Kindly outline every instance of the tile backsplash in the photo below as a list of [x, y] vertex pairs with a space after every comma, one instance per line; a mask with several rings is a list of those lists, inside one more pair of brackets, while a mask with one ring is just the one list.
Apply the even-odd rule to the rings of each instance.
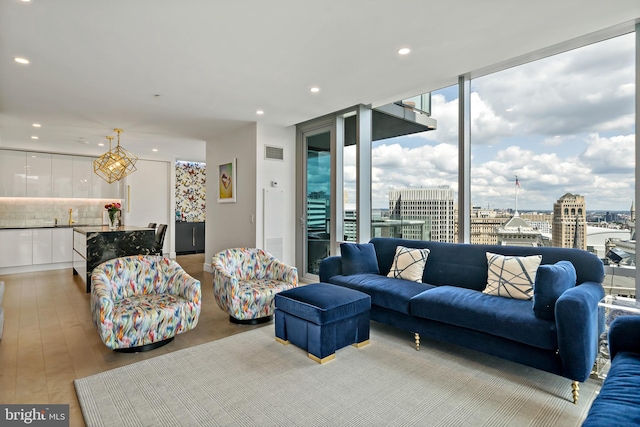
[[105, 211], [104, 205], [116, 200], [108, 199], [66, 199], [44, 198], [0, 198], [0, 227], [38, 227], [55, 225], [57, 218], [57, 223], [61, 225], [69, 225], [69, 210], [72, 209], [72, 218], [75, 224], [92, 225], [102, 225]]

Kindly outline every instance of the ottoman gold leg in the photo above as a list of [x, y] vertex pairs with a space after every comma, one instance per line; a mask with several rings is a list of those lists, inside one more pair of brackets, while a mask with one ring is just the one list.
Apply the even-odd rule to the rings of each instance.
[[578, 381], [572, 381], [572, 386], [571, 384], [572, 389], [573, 401], [574, 404], [577, 404], [579, 396], [579, 385]]
[[308, 353], [308, 357], [320, 364], [323, 364], [334, 359], [335, 359], [335, 353], [332, 354], [321, 359], [314, 355], [310, 353]]
[[415, 347], [416, 350], [419, 351], [420, 345], [420, 337], [419, 333], [414, 333]]
[[280, 343], [284, 345], [288, 345], [290, 342], [288, 340], [284, 340], [280, 338], [276, 337], [275, 340]]
[[370, 342], [370, 340], [366, 340], [361, 342], [352, 344], [352, 346], [357, 347], [355, 348], [360, 348], [365, 346], [369, 344]]

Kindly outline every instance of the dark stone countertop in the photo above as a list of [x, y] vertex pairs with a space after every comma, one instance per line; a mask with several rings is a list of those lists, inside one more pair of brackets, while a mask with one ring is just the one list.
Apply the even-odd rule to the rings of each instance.
[[12, 230], [33, 229], [43, 229], [66, 228], [89, 227], [95, 227], [87, 224], [75, 224], [70, 225], [66, 224], [51, 225], [33, 226], [0, 226], [0, 230]]
[[156, 232], [154, 228], [134, 226], [120, 226], [115, 230], [110, 230], [108, 225], [104, 225], [100, 226], [92, 226], [74, 227], [74, 231], [82, 234], [99, 233], [113, 233], [124, 232], [139, 231], [143, 231], [147, 230]]

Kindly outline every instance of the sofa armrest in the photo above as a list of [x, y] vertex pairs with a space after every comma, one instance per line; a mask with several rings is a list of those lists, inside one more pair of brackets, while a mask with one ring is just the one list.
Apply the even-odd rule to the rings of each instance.
[[562, 364], [562, 375], [572, 380], [582, 382], [586, 380], [589, 376], [596, 358], [598, 344], [598, 303], [604, 296], [604, 291], [601, 284], [593, 282], [585, 282], [566, 291], [558, 298], [555, 309], [555, 313], [558, 343], [558, 349]]
[[341, 256], [331, 256], [322, 260], [319, 267], [319, 276], [320, 282], [328, 282], [331, 277], [342, 274]]
[[640, 316], [622, 316], [615, 319], [612, 323], [609, 330], [608, 337], [610, 356], [612, 360], [618, 352], [629, 351], [637, 353], [640, 353]]

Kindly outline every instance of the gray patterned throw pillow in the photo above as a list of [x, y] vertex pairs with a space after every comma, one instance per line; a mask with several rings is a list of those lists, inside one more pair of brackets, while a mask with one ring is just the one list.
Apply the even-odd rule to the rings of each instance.
[[530, 300], [533, 295], [533, 286], [535, 282], [536, 273], [542, 259], [541, 255], [526, 256], [522, 257], [512, 256], [506, 256], [487, 252], [488, 274], [488, 284], [483, 292], [487, 294], [517, 299]]
[[430, 253], [429, 249], [419, 249], [409, 248], [401, 246], [397, 246], [393, 262], [390, 270], [387, 276], [416, 282], [422, 282], [422, 278], [428, 255]]

